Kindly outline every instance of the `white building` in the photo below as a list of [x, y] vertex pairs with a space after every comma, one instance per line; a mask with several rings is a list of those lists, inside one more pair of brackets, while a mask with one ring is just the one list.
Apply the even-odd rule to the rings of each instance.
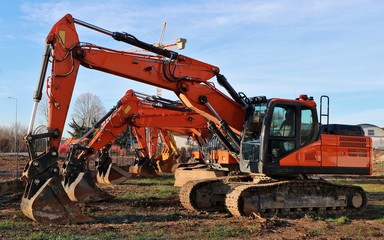
[[376, 149], [380, 150], [384, 150], [384, 129], [381, 128], [377, 126], [370, 124], [359, 124], [363, 129], [365, 133], [366, 136], [370, 136], [372, 139], [373, 148]]

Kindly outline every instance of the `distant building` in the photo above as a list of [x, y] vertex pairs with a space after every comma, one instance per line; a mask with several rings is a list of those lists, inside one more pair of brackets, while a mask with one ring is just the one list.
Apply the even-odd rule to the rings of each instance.
[[373, 148], [376, 149], [380, 150], [384, 150], [384, 129], [381, 128], [377, 126], [370, 124], [359, 124], [363, 129], [365, 133], [365, 135], [371, 137], [372, 139]]

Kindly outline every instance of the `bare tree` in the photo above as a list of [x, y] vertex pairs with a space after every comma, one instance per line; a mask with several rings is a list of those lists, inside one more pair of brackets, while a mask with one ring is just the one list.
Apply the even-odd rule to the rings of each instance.
[[39, 119], [40, 124], [45, 125], [47, 124], [48, 114], [48, 100], [46, 96], [47, 95], [43, 95], [43, 96], [40, 102], [39, 108], [39, 112], [40, 119]]
[[[4, 126], [0, 125], [0, 152], [15, 152], [15, 146], [17, 146], [17, 149], [20, 153], [20, 151], [24, 152], [27, 151], [26, 146], [26, 145], [23, 139], [27, 132], [27, 128], [18, 124], [18, 132], [16, 140], [15, 137], [15, 125], [11, 126]], [[15, 144], [15, 139], [17, 142], [17, 144]]]
[[15, 146], [11, 144], [14, 142], [12, 142], [13, 138], [14, 140], [11, 129], [10, 127], [0, 126], [0, 148], [1, 152], [9, 152], [12, 150], [12, 146]]
[[85, 93], [83, 94], [82, 94], [76, 99], [74, 107], [74, 113], [73, 111], [72, 117], [78, 124], [88, 128], [92, 127], [92, 125], [98, 121], [106, 112], [105, 108], [103, 106], [99, 97], [91, 93]]

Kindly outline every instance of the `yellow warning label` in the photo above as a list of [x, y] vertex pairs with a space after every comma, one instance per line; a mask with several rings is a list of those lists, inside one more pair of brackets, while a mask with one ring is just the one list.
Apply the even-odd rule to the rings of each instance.
[[59, 41], [63, 44], [65, 44], [65, 40], [66, 32], [64, 30], [60, 30], [58, 34], [59, 38]]
[[131, 110], [131, 106], [129, 104], [124, 110], [125, 115], [126, 114]]

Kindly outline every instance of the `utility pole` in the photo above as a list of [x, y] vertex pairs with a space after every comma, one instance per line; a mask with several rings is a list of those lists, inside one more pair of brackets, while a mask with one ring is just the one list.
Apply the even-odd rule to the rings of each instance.
[[19, 169], [18, 152], [19, 154], [18, 145], [18, 131], [17, 114], [17, 106], [18, 108], [17, 98], [13, 97], [9, 97], [7, 98], [14, 99], [16, 104], [15, 119], [15, 135], [14, 133], [15, 141], [15, 150], [14, 150], [16, 153], [16, 178], [20, 177], [19, 176]]

